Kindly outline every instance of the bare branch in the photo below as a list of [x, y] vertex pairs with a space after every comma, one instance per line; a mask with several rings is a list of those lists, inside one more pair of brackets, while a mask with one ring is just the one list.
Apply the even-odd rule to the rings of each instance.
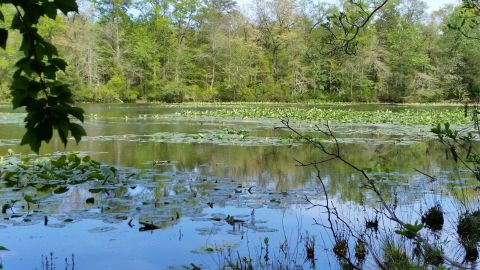
[[[346, 159], [342, 156], [339, 149], [340, 147], [335, 135], [334, 134], [328, 123], [325, 124], [326, 130], [322, 130], [317, 124], [316, 128], [335, 142], [335, 151], [330, 151], [321, 141], [316, 140], [304, 135], [291, 126], [288, 119], [280, 120], [284, 126], [300, 138], [304, 140], [314, 147], [320, 150], [329, 157], [340, 161], [360, 174], [364, 179], [368, 188], [374, 192], [383, 208], [387, 212], [384, 212], [385, 216], [406, 230], [408, 224], [398, 217], [393, 208], [389, 206], [377, 186], [374, 180], [368, 175], [366, 171], [360, 168]], [[327, 212], [327, 219], [330, 225], [333, 237], [337, 239], [337, 233], [333, 231], [334, 228], [332, 220], [332, 215], [346, 227], [351, 235], [355, 237], [354, 231], [339, 215], [335, 207], [332, 206], [333, 202], [330, 202], [324, 183], [321, 178], [318, 166], [314, 166], [317, 170], [317, 177], [320, 181], [326, 200], [326, 205], [316, 205], [326, 208]], [[443, 253], [442, 258], [450, 265], [460, 269], [472, 269], [458, 262]], [[414, 238], [415, 241], [428, 249], [434, 249], [427, 239], [423, 238], [420, 234], [416, 234]], [[351, 265], [351, 261], [344, 259]], [[312, 203], [308, 199], [307, 202]], [[384, 268], [380, 265], [382, 269]]]

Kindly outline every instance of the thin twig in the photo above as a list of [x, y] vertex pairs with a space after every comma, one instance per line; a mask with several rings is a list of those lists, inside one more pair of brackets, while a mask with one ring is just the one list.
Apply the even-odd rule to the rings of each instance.
[[437, 181], [437, 178], [426, 173], [419, 170], [415, 168], [414, 169], [415, 171], [429, 178], [430, 178], [431, 182], [436, 181]]
[[[339, 149], [340, 147], [335, 135], [327, 122], [325, 125], [326, 129], [322, 131], [317, 124], [317, 129], [329, 137], [334, 140], [336, 149], [333, 152], [327, 149], [324, 144], [317, 140], [314, 140], [307, 136], [305, 136], [291, 126], [288, 119], [280, 120], [284, 126], [295, 134], [300, 138], [306, 141], [311, 145], [319, 149], [325, 154], [339, 160], [360, 174], [366, 181], [367, 185], [375, 194], [379, 200], [380, 203], [386, 211], [385, 216], [399, 225], [403, 228], [407, 230], [407, 223], [405, 222], [396, 215], [395, 210], [389, 206], [377, 186], [374, 180], [370, 178], [366, 171], [360, 168], [343, 157]], [[317, 168], [317, 178], [319, 178], [326, 198], [326, 205], [322, 206], [327, 208], [327, 219], [330, 224], [330, 228], [334, 228], [331, 219], [332, 208], [330, 207], [328, 195], [322, 179], [320, 178], [318, 166]], [[442, 258], [452, 266], [461, 269], [472, 269], [467, 267], [442, 253]], [[414, 238], [415, 241], [429, 249], [434, 249], [434, 247], [424, 238], [417, 233]], [[333, 208], [333, 212], [338, 218], [338, 212]], [[342, 219], [337, 219], [344, 223]], [[332, 234], [335, 238], [336, 233]], [[353, 232], [349, 226], [351, 232]]]

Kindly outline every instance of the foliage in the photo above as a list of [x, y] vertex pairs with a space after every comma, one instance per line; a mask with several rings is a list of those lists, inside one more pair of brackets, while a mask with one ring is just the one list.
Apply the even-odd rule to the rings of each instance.
[[438, 231], [442, 230], [444, 223], [444, 214], [442, 208], [440, 204], [436, 204], [436, 205], [427, 210], [427, 212], [423, 215], [421, 219], [423, 224], [428, 228], [433, 231]]
[[178, 114], [185, 116], [200, 116], [225, 117], [244, 118], [242, 119], [253, 118], [289, 118], [293, 120], [307, 121], [317, 123], [328, 121], [339, 123], [370, 124], [388, 124], [411, 125], [430, 125], [435, 122], [440, 123], [445, 121], [449, 121], [453, 124], [466, 124], [470, 121], [464, 117], [463, 110], [459, 109], [430, 110], [418, 109], [404, 109], [396, 111], [385, 110], [369, 111], [365, 111], [348, 109], [310, 108], [288, 107], [283, 108], [271, 107], [266, 107], [262, 108], [243, 108], [227, 109], [205, 110], [203, 111], [195, 110], [196, 111], [186, 110]]
[[[65, 154], [56, 157], [32, 158], [27, 157], [21, 158], [15, 155], [10, 155], [3, 157], [0, 165], [1, 179], [7, 183], [7, 186], [14, 186], [20, 189], [25, 189], [32, 186], [36, 191], [47, 192], [52, 192], [56, 194], [60, 194], [69, 190], [69, 186], [83, 183], [89, 181], [96, 180], [104, 182], [117, 182], [117, 168], [102, 165], [88, 156], [82, 157], [75, 153]], [[31, 195], [26, 195], [25, 200], [31, 203], [35, 203]], [[4, 204], [3, 209], [12, 207], [6, 207]]]
[[396, 230], [395, 233], [404, 236], [409, 239], [413, 239], [417, 237], [418, 234], [423, 228], [425, 226], [417, 221], [416, 220], [415, 224], [405, 224], [403, 227], [405, 228], [401, 230]]
[[[82, 126], [72, 121], [71, 117], [83, 121], [84, 110], [73, 106], [72, 93], [68, 85], [63, 83], [57, 79], [57, 72], [66, 71], [67, 64], [62, 58], [58, 57], [59, 53], [54, 45], [39, 34], [39, 21], [41, 17], [48, 17], [55, 20], [57, 16], [57, 9], [66, 15], [70, 12], [78, 12], [78, 7], [74, 0], [58, 1], [4, 1], [0, 14], [0, 21], [2, 25], [0, 29], [0, 47], [6, 49], [8, 35], [16, 29], [21, 34], [22, 38], [19, 48], [23, 54], [22, 58], [15, 63], [15, 72], [10, 86], [13, 108], [25, 107], [27, 114], [25, 121], [26, 132], [22, 139], [21, 144], [29, 144], [32, 150], [38, 153], [42, 141], [49, 142], [53, 135], [53, 130], [56, 129], [62, 142], [65, 146], [70, 132], [78, 143], [85, 132]], [[13, 10], [13, 18], [5, 18], [3, 11], [11, 12]], [[10, 22], [10, 31], [4, 26]]]
[[[16, 204], [24, 203], [23, 208], [29, 213], [45, 198], [45, 194], [59, 195], [68, 192], [72, 186], [81, 184], [90, 181], [101, 181], [103, 185], [107, 183], [118, 183], [120, 178], [116, 167], [102, 165], [85, 154], [81, 156], [77, 153], [64, 154], [53, 156], [35, 158], [18, 156], [9, 150], [9, 154], [0, 158], [0, 177], [5, 187], [14, 189], [15, 193], [11, 200], [4, 202], [1, 209], [1, 214], [15, 213]], [[85, 201], [88, 204], [94, 203], [94, 198], [89, 198]], [[0, 245], [0, 250], [9, 250], [4, 247]], [[28, 223], [28, 217], [23, 220]], [[91, 189], [92, 193], [97, 192]]]
[[382, 250], [384, 252], [383, 256], [384, 260], [384, 264], [387, 269], [397, 270], [404, 269], [416, 269], [413, 262], [412, 262], [410, 257], [407, 253], [405, 247], [397, 243], [391, 239], [387, 239]]
[[480, 242], [480, 211], [476, 211], [472, 213], [467, 212], [462, 215], [459, 220], [457, 228], [457, 232], [463, 241], [476, 243]]

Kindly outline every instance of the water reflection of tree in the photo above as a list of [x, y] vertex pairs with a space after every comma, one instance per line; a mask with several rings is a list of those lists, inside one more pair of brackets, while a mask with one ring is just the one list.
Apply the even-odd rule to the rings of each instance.
[[[322, 193], [326, 199], [318, 204], [307, 198], [313, 207], [319, 207], [327, 213], [327, 220], [316, 224], [323, 226], [332, 233], [333, 251], [337, 257], [342, 269], [363, 269], [363, 260], [358, 259], [356, 251], [355, 256], [358, 260], [354, 260], [349, 247], [349, 237], [353, 237], [357, 243], [362, 242], [367, 248], [377, 266], [382, 269], [391, 269], [401, 267], [411, 268], [415, 265], [427, 267], [431, 265], [438, 266], [443, 264], [462, 269], [466, 267], [466, 262], [475, 262], [478, 257], [478, 238], [471, 238], [470, 232], [477, 233], [476, 229], [472, 230], [472, 223], [476, 221], [478, 212], [471, 214], [467, 211], [460, 221], [464, 223], [463, 228], [469, 228], [460, 230], [460, 222], [457, 231], [459, 235], [463, 237], [459, 243], [465, 247], [466, 255], [463, 261], [446, 253], [447, 248], [443, 245], [439, 246], [437, 241], [433, 241], [423, 233], [419, 233], [424, 227], [424, 216], [422, 216], [422, 223], [409, 223], [410, 218], [405, 219], [399, 212], [397, 199], [391, 200], [387, 196], [392, 193], [382, 190], [382, 176], [384, 169], [380, 167], [375, 170], [361, 168], [346, 156], [331, 128], [328, 124], [323, 126], [317, 125], [314, 130], [322, 133], [330, 139], [333, 145], [329, 145], [324, 142], [313, 139], [303, 134], [291, 126], [288, 120], [281, 120], [285, 128], [291, 131], [297, 136], [306, 141], [314, 149], [323, 154], [324, 158], [319, 160], [314, 160], [308, 163], [297, 161], [301, 167], [312, 167], [316, 169]], [[365, 231], [359, 230], [348, 217], [339, 212], [333, 200], [330, 200], [326, 179], [322, 177], [320, 166], [335, 161], [347, 167], [360, 176], [363, 184], [360, 188], [367, 190], [374, 194], [373, 199], [377, 207], [372, 208], [379, 214], [384, 226], [384, 232], [387, 236], [387, 243], [393, 243], [394, 253], [397, 258], [389, 262], [387, 255], [389, 248], [383, 248], [382, 258], [374, 248], [380, 244], [372, 237], [365, 238]], [[466, 162], [478, 163], [478, 155], [471, 145], [471, 136], [457, 138], [458, 132], [452, 132], [447, 123], [443, 130], [440, 125], [436, 128], [431, 130], [439, 136], [439, 141], [448, 147], [455, 161], [461, 160], [463, 165], [480, 180], [476, 166], [472, 169]], [[398, 248], [394, 242], [390, 242], [392, 238], [391, 233], [388, 229], [388, 222], [397, 227], [395, 234], [401, 236], [403, 241], [407, 241], [411, 246], [410, 248], [404, 246], [403, 250]], [[467, 152], [467, 159], [462, 160], [457, 150], [454, 146], [458, 146]], [[443, 210], [437, 210], [441, 216], [441, 222], [443, 227]], [[407, 255], [407, 249], [412, 249], [412, 255]], [[368, 220], [365, 225], [360, 228], [368, 229]], [[376, 226], [378, 229], [378, 219], [376, 219]], [[448, 236], [444, 243], [450, 241]], [[406, 205], [403, 201], [401, 209]], [[468, 159], [472, 155], [475, 159]], [[437, 209], [442, 209], [437, 204]], [[408, 212], [412, 213], [414, 208]]]

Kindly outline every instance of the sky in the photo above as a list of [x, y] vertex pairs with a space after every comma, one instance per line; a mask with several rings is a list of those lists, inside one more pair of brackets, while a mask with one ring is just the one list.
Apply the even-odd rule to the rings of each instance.
[[[429, 10], [429, 12], [440, 9], [441, 8], [448, 4], [455, 4], [460, 2], [460, 0], [423, 0], [428, 4]], [[256, 0], [237, 0], [238, 5], [243, 9], [248, 9], [248, 6]], [[339, 1], [337, 0], [325, 0], [325, 2], [336, 3]]]
[[456, 0], [428, 0], [426, 1], [429, 6], [430, 11], [437, 10], [443, 7], [448, 4], [456, 4], [460, 2]]

